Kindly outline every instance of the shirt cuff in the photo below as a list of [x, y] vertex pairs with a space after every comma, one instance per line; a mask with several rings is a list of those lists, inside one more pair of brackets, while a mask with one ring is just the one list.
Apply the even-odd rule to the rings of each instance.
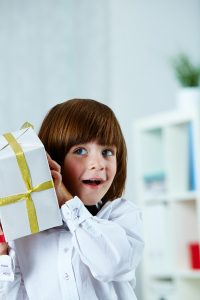
[[61, 207], [62, 218], [67, 225], [70, 231], [73, 232], [76, 230], [79, 225], [80, 224], [84, 221], [92, 217], [92, 215], [85, 207], [82, 201], [76, 196], [74, 198], [68, 201], [63, 205]]
[[12, 258], [8, 255], [1, 255], [0, 258], [0, 281], [13, 281], [14, 279], [14, 274], [13, 269]]

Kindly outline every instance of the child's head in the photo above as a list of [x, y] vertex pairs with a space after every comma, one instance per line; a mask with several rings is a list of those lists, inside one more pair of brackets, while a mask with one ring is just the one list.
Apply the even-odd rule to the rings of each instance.
[[46, 150], [54, 160], [58, 162], [62, 167], [66, 155], [73, 146], [95, 141], [100, 145], [107, 146], [115, 146], [117, 150], [116, 155], [117, 167], [117, 171], [113, 181], [109, 189], [103, 198], [104, 201], [113, 200], [121, 196], [125, 187], [126, 173], [126, 161], [127, 155], [125, 141], [118, 122], [112, 110], [106, 105], [94, 100], [84, 99], [72, 99], [54, 106], [45, 117], [39, 132], [39, 136], [43, 143]]

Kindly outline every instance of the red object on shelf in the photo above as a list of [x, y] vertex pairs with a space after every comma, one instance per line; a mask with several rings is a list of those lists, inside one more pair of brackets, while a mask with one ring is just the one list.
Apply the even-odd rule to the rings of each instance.
[[198, 243], [192, 243], [190, 244], [189, 245], [189, 250], [190, 260], [191, 268], [194, 269], [200, 269], [200, 244]]

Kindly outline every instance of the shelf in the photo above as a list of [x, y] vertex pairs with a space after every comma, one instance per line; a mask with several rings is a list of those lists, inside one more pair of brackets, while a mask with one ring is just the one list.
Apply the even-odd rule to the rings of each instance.
[[190, 269], [189, 248], [189, 244], [194, 241], [199, 241], [198, 218], [197, 205], [197, 201], [177, 201], [173, 203], [171, 209], [173, 222], [172, 226], [173, 230], [173, 239], [174, 259], [176, 263], [176, 269]]
[[175, 110], [165, 113], [159, 114], [147, 117], [137, 121], [135, 125], [137, 129], [138, 130], [143, 131], [148, 130], [152, 130], [159, 127], [166, 127], [170, 125], [174, 125], [189, 122], [195, 118], [196, 116], [196, 112], [194, 111], [184, 111]]
[[143, 203], [147, 205], [159, 203], [165, 203], [171, 201], [171, 197], [170, 199], [169, 195], [165, 194], [160, 195], [162, 194], [158, 195], [149, 195], [145, 197], [144, 198], [142, 201]]
[[163, 193], [152, 195], [149, 192], [149, 195], [145, 196], [142, 201], [144, 203], [148, 205], [149, 204], [167, 202], [190, 201], [194, 201], [200, 199], [200, 193], [199, 193], [196, 191], [187, 191], [183, 192], [175, 193], [168, 194], [170, 193]]
[[148, 275], [150, 278], [159, 279], [175, 279], [179, 278], [186, 279], [196, 279], [200, 280], [200, 270], [194, 271], [196, 270], [182, 270], [184, 271], [161, 272], [152, 272], [148, 273]]
[[169, 195], [169, 198], [173, 201], [188, 201], [192, 200], [191, 201], [195, 200], [200, 199], [200, 193], [199, 193], [196, 191], [187, 191], [183, 192], [176, 193]]
[[191, 244], [200, 244], [200, 126], [200, 110], [182, 111], [177, 110], [166, 113], [157, 115], [138, 121], [135, 127], [135, 165], [137, 197], [142, 207], [143, 212], [144, 228], [145, 247], [142, 266], [143, 290], [144, 288], [143, 300], [167, 299], [180, 300], [200, 300], [200, 270], [192, 270], [192, 266], [199, 266], [198, 250], [193, 251], [193, 258], [191, 258]]
[[166, 280], [170, 279], [174, 279], [176, 276], [175, 272], [171, 271], [173, 272], [149, 272], [148, 275], [150, 278], [155, 279], [162, 279], [160, 280], [164, 279], [162, 280], [166, 279]]
[[192, 270], [184, 270], [186, 271], [182, 271], [176, 272], [175, 276], [178, 278], [192, 279], [196, 279], [200, 280], [200, 270], [196, 271]]

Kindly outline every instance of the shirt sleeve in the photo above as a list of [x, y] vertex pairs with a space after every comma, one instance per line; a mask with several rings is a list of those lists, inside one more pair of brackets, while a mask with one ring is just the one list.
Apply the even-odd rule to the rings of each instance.
[[63, 219], [66, 223], [73, 236], [73, 243], [78, 252], [83, 263], [87, 265], [95, 278], [101, 281], [109, 282], [110, 281], [130, 281], [134, 279], [135, 270], [141, 258], [144, 245], [142, 234], [142, 221], [141, 212], [137, 207], [137, 206], [126, 200], [122, 199], [115, 200], [104, 208], [94, 218], [90, 213], [79, 198], [76, 197], [71, 200], [67, 201], [61, 208]]
[[14, 248], [10, 248], [9, 253], [9, 255], [4, 255], [0, 256], [0, 299], [15, 299], [26, 300], [28, 299], [25, 290], [18, 262]]
[[13, 260], [12, 262], [11, 256], [7, 255], [1, 255], [0, 258], [0, 281], [13, 281], [14, 279], [13, 264]]

